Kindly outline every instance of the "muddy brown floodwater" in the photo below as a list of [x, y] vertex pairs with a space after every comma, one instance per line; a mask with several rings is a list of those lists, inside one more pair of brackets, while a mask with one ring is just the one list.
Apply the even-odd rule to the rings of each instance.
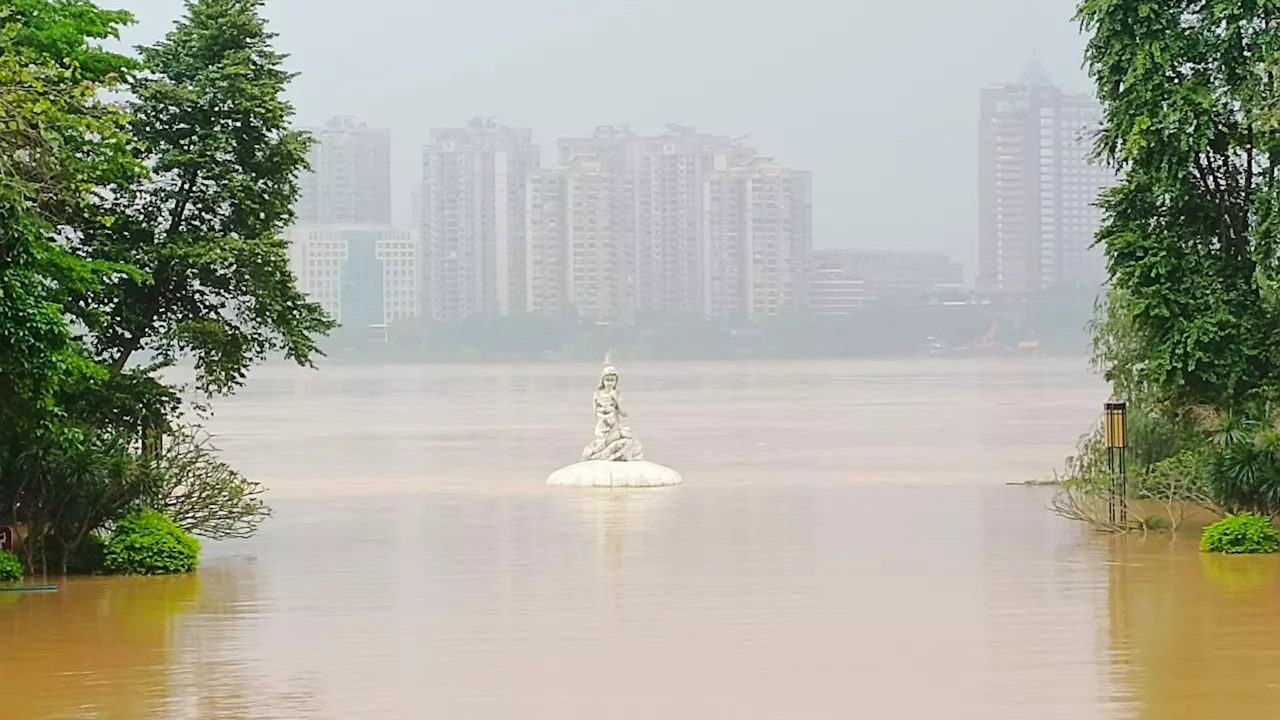
[[680, 470], [687, 483], [676, 488], [614, 492], [545, 487], [548, 472], [576, 458], [592, 429], [590, 394], [598, 369], [591, 366], [330, 368], [316, 374], [264, 368], [238, 398], [219, 402], [212, 424], [229, 459], [272, 486], [276, 515], [252, 541], [209, 545], [201, 572], [176, 579], [71, 579], [55, 594], [0, 594], [0, 717], [45, 719], [652, 718], [1180, 719], [1280, 717], [1280, 569], [1277, 558], [1202, 558], [1191, 538], [1099, 538], [1044, 511], [1049, 490], [1005, 484], [1046, 475], [1071, 451], [1072, 441], [1098, 413], [1106, 390], [1079, 359], [858, 363], [637, 365], [620, 367], [629, 422], [651, 458]]

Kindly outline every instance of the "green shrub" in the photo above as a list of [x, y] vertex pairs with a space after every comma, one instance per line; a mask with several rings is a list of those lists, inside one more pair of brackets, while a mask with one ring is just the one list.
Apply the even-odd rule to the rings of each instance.
[[192, 536], [175, 525], [169, 518], [153, 509], [132, 512], [117, 524], [103, 549], [103, 566], [109, 573], [131, 575], [154, 575], [184, 573], [195, 570], [198, 564], [199, 544]]
[[1204, 528], [1200, 544], [1201, 552], [1210, 552], [1234, 554], [1252, 554], [1273, 553], [1280, 549], [1280, 534], [1267, 517], [1251, 514], [1238, 514], [1229, 516]]
[[14, 553], [6, 551], [0, 551], [0, 582], [17, 582], [24, 579], [24, 571], [23, 564]]

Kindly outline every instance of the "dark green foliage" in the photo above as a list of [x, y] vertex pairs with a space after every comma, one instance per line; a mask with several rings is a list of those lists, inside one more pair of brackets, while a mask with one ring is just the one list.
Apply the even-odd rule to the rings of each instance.
[[1258, 554], [1273, 553], [1280, 549], [1280, 534], [1268, 517], [1251, 514], [1242, 514], [1229, 516], [1205, 528], [1200, 541], [1200, 551], [1205, 552], [1237, 554]]
[[1146, 530], [1158, 532], [1170, 530], [1170, 525], [1169, 521], [1162, 517], [1157, 515], [1152, 515], [1142, 519], [1142, 525]]
[[94, 575], [101, 574], [104, 570], [104, 554], [106, 538], [100, 531], [94, 531], [84, 537], [74, 552], [70, 554], [66, 568], [66, 573], [74, 575]]
[[1277, 428], [1278, 417], [1267, 407], [1246, 406], [1239, 410], [1222, 412], [1207, 408], [1196, 409], [1201, 423], [1209, 439], [1209, 483], [1212, 496], [1219, 506], [1229, 512], [1255, 512], [1270, 515], [1280, 508], [1280, 432]]
[[[187, 3], [187, 16], [163, 42], [141, 50], [137, 62], [105, 50], [98, 41], [116, 37], [129, 13], [103, 10], [88, 0], [9, 0], [0, 4], [0, 291], [0, 521], [31, 527], [21, 558], [27, 567], [57, 572], [92, 563], [82, 543], [141, 503], [169, 508], [176, 492], [188, 518], [207, 497], [184, 493], [158, 460], [180, 406], [178, 392], [158, 374], [182, 352], [195, 357], [203, 389], [221, 392], [236, 386], [250, 365], [270, 353], [282, 353], [305, 365], [315, 353], [314, 338], [332, 325], [319, 308], [303, 299], [288, 268], [280, 231], [289, 221], [308, 139], [287, 127], [293, 109], [282, 98], [289, 79], [252, 0], [200, 0]], [[243, 533], [265, 515], [257, 487], [246, 481], [220, 485], [241, 501], [213, 495], [218, 521]], [[135, 99], [127, 108], [103, 102], [102, 90], [130, 89]], [[130, 366], [130, 358], [143, 347], [156, 350], [160, 362], [150, 367]], [[228, 478], [226, 466], [214, 462], [204, 477]], [[236, 511], [248, 513], [249, 523], [237, 525]]]
[[1099, 200], [1106, 220], [1097, 237], [1106, 250], [1111, 287], [1093, 325], [1095, 359], [1113, 385], [1115, 396], [1150, 409], [1177, 430], [1172, 446], [1131, 431], [1131, 446], [1144, 466], [1190, 448], [1198, 460], [1193, 474], [1186, 465], [1167, 477], [1204, 476], [1203, 489], [1223, 509], [1271, 514], [1280, 510], [1280, 442], [1268, 404], [1280, 396], [1280, 259], [1276, 249], [1280, 220], [1280, 34], [1280, 0], [1170, 0], [1166, 2], [1082, 0], [1076, 14], [1089, 39], [1085, 60], [1106, 115], [1095, 144], [1098, 157], [1121, 173], [1122, 181]]
[[96, 259], [127, 264], [147, 272], [147, 280], [125, 277], [86, 297], [93, 345], [100, 358], [119, 372], [137, 351], [147, 347], [166, 360], [186, 353], [194, 357], [200, 385], [206, 391], [225, 392], [240, 384], [250, 364], [277, 352], [307, 365], [316, 353], [314, 338], [334, 327], [330, 319], [300, 292], [288, 267], [283, 230], [292, 221], [298, 173], [305, 168], [309, 137], [288, 127], [293, 111], [282, 95], [292, 75], [282, 68], [284, 56], [276, 52], [258, 10], [261, 0], [201, 0], [187, 3], [188, 14], [160, 43], [140, 49], [143, 66], [129, 84], [137, 98], [131, 130], [142, 146], [153, 177], [118, 192], [111, 206], [119, 218], [86, 238], [87, 252]]
[[7, 551], [0, 551], [0, 582], [19, 582], [23, 580], [25, 576], [23, 564], [14, 553]]
[[117, 523], [103, 549], [103, 567], [108, 573], [128, 575], [157, 575], [182, 573], [194, 571], [198, 565], [199, 543], [165, 516], [155, 510], [145, 509], [130, 514]]
[[[60, 570], [82, 535], [135, 500], [142, 489], [123, 449], [130, 439], [75, 412], [78, 407], [97, 405], [101, 390], [111, 382], [109, 371], [86, 356], [84, 345], [67, 324], [71, 297], [102, 286], [110, 277], [133, 274], [132, 268], [84, 259], [57, 238], [104, 220], [93, 204], [98, 191], [127, 184], [143, 172], [142, 164], [131, 156], [124, 115], [117, 109], [101, 103], [77, 63], [42, 54], [47, 43], [79, 59], [90, 38], [111, 34], [110, 15], [96, 15], [74, 1], [50, 5], [32, 0], [0, 9], [0, 37], [7, 51], [0, 61], [0, 173], [0, 518], [33, 528], [22, 549], [27, 566]], [[132, 398], [123, 403], [125, 411], [136, 415], [149, 398]]]
[[1083, 1], [1077, 14], [1090, 39], [1085, 59], [1105, 111], [1105, 122], [1097, 140], [1098, 155], [1123, 173], [1123, 181], [1100, 200], [1107, 220], [1098, 237], [1105, 245], [1111, 279], [1113, 311], [1123, 318], [1128, 342], [1139, 360], [1127, 366], [1134, 383], [1155, 393], [1159, 401], [1231, 407], [1266, 390], [1280, 374], [1280, 317], [1273, 288], [1277, 276], [1276, 235], [1280, 190], [1275, 173], [1280, 163], [1280, 138], [1276, 124], [1275, 64], [1280, 43], [1280, 25], [1260, 19], [1278, 16], [1280, 3], [1274, 0], [1174, 0], [1158, 2]]
[[161, 485], [159, 476], [131, 448], [128, 437], [97, 430], [82, 434], [80, 440], [59, 445], [35, 445], [6, 464], [13, 474], [3, 487], [11, 494], [4, 499], [22, 514], [14, 513], [31, 529], [23, 548], [28, 566], [54, 572], [66, 572], [83, 539], [93, 531], [117, 519], [144, 498], [152, 496]]

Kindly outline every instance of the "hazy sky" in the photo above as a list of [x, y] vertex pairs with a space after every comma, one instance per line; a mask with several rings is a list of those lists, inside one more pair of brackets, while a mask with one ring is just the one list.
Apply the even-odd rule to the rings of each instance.
[[[266, 12], [298, 78], [291, 92], [303, 124], [317, 124], [337, 113], [392, 128], [396, 217], [408, 223], [411, 190], [420, 174], [420, 149], [430, 128], [487, 116], [532, 130], [547, 159], [559, 136], [588, 132], [598, 125], [628, 122], [639, 132], [658, 131], [669, 121], [739, 137], [792, 167], [814, 171], [815, 245], [942, 251], [964, 261], [970, 275], [976, 258], [976, 153], [978, 90], [986, 84], [1014, 78], [1035, 52], [1064, 89], [1079, 91], [1090, 88], [1080, 60], [1084, 41], [1071, 20], [1075, 0], [650, 0], [633, 3], [611, 0], [267, 0]], [[98, 0], [103, 6], [131, 9], [140, 21], [124, 38], [133, 45], [159, 38], [183, 9], [181, 0]]]

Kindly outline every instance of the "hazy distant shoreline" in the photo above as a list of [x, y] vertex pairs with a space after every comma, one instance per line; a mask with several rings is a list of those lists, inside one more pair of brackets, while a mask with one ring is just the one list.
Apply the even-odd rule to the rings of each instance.
[[[923, 356], [881, 357], [779, 358], [763, 357], [666, 359], [662, 358], [622, 358], [614, 355], [611, 362], [636, 366], [669, 365], [725, 365], [758, 366], [855, 364], [902, 364], [919, 365], [1029, 363], [1060, 364], [1075, 360], [1083, 367], [1090, 363], [1089, 355], [1064, 353], [1029, 356], [1010, 355], [933, 357]], [[296, 369], [306, 372], [323, 372], [330, 369], [417, 367], [459, 368], [478, 367], [490, 368], [543, 366], [552, 367], [602, 364], [604, 357], [597, 359], [515, 360], [436, 361], [432, 360], [365, 359], [359, 360], [323, 357], [317, 359], [315, 368], [299, 368], [290, 361], [275, 359], [262, 363], [258, 368], [283, 369]]]

